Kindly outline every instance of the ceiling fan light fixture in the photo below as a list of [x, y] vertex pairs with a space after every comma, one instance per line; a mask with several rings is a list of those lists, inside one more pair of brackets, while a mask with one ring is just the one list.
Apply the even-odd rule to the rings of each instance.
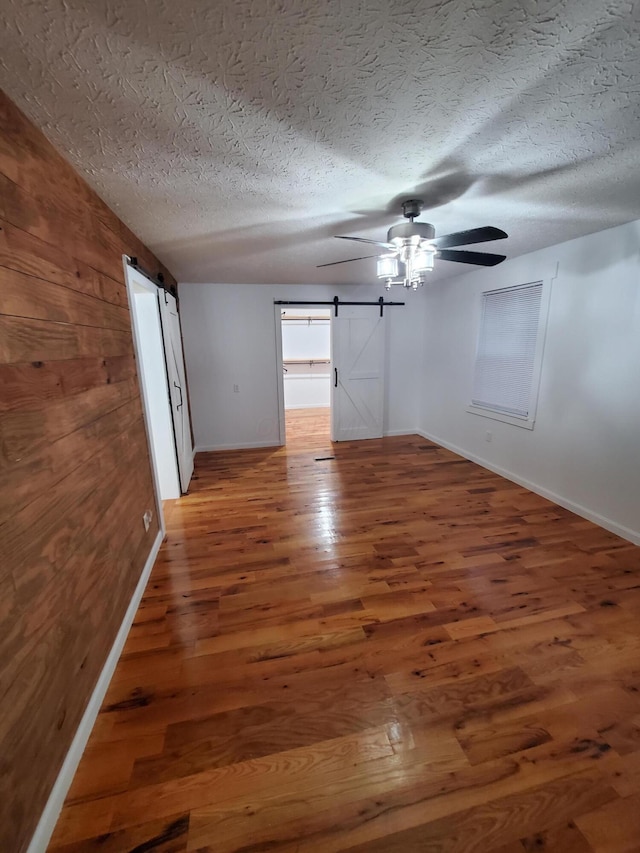
[[394, 278], [398, 275], [398, 263], [396, 255], [383, 255], [377, 258], [377, 278], [387, 279]]
[[[433, 270], [436, 258], [445, 261], [489, 267], [505, 261], [507, 256], [482, 252], [460, 250], [456, 247], [502, 239], [508, 236], [502, 229], [492, 226], [474, 228], [436, 237], [434, 224], [414, 221], [422, 210], [423, 202], [417, 199], [410, 199], [402, 203], [404, 218], [409, 221], [392, 226], [387, 232], [386, 242], [355, 236], [339, 236], [343, 240], [352, 240], [384, 248], [387, 252], [377, 258], [377, 277], [384, 280], [386, 289], [390, 290], [393, 284], [416, 290], [425, 283], [426, 274]], [[319, 266], [330, 266], [366, 258], [354, 258]]]
[[[437, 251], [433, 243], [424, 240], [418, 235], [410, 237], [398, 238], [397, 248], [390, 253], [380, 257], [377, 262], [377, 277], [386, 280], [386, 290], [390, 289], [392, 285], [399, 285], [416, 290], [424, 284], [424, 275], [433, 270]], [[399, 276], [399, 267], [401, 263], [403, 267], [403, 274]]]

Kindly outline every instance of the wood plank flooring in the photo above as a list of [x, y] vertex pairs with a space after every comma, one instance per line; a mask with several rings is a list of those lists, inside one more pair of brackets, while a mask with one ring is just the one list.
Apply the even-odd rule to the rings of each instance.
[[331, 410], [328, 406], [304, 409], [293, 409], [285, 411], [285, 419], [286, 441], [288, 445], [296, 445], [309, 448], [317, 444], [326, 445], [330, 438], [330, 418]]
[[288, 447], [198, 455], [191, 495], [170, 506], [167, 537], [52, 841], [51, 853], [146, 851], [228, 853], [232, 851], [494, 853], [640, 851], [640, 549], [480, 467], [415, 436], [333, 445], [325, 438], [306, 438], [291, 425]]

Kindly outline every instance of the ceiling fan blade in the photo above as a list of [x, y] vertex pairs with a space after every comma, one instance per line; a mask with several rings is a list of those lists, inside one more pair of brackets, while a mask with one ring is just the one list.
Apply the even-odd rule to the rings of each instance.
[[361, 257], [348, 259], [340, 261], [327, 263], [319, 265], [318, 264], [316, 268], [326, 267], [340, 264], [347, 263], [364, 259], [379, 257], [379, 255], [372, 255], [368, 256], [363, 256]]
[[438, 250], [437, 258], [448, 261], [485, 266], [494, 266], [505, 260], [507, 256], [488, 253], [454, 250]]
[[491, 241], [508, 237], [508, 235], [502, 230], [492, 226], [486, 226], [450, 234], [435, 238], [434, 243], [439, 248], [445, 249], [447, 248]]
[[371, 244], [379, 246], [388, 249], [392, 249], [393, 247], [391, 244], [384, 242], [377, 241], [364, 238], [346, 236], [342, 236], [334, 235], [338, 239], [342, 239], [349, 240]]

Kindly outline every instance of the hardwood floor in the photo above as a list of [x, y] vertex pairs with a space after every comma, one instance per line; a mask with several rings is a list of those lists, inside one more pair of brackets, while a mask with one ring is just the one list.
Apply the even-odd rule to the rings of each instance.
[[310, 448], [318, 444], [326, 444], [330, 438], [330, 420], [331, 410], [328, 406], [305, 409], [291, 409], [285, 411], [285, 419], [286, 441], [288, 445], [296, 444], [303, 448]]
[[415, 436], [336, 445], [317, 437], [307, 440], [291, 431], [287, 448], [200, 454], [190, 495], [170, 508], [166, 540], [50, 847], [55, 853], [144, 851], [218, 853], [236, 851], [492, 853], [640, 851], [640, 549], [480, 467]]

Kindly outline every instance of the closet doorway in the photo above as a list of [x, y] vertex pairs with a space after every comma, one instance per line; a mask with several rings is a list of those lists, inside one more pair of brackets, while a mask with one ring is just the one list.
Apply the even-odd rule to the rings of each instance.
[[310, 446], [317, 443], [325, 443], [330, 440], [331, 418], [331, 319], [329, 308], [315, 308], [306, 306], [289, 306], [280, 310], [284, 407], [286, 442]]
[[292, 439], [298, 444], [310, 446], [321, 443], [381, 438], [384, 430], [385, 368], [387, 357], [387, 332], [385, 307], [405, 304], [384, 302], [381, 296], [377, 302], [340, 302], [336, 296], [328, 309], [323, 307], [328, 303], [275, 302], [276, 357], [280, 444], [290, 444]]

